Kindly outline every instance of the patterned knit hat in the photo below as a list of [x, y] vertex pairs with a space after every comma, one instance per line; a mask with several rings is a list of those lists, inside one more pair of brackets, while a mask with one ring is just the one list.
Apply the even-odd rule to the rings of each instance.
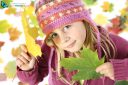
[[67, 24], [69, 24], [73, 22], [83, 20], [87, 22], [93, 27], [94, 31], [98, 33], [98, 30], [96, 25], [94, 21], [90, 18], [88, 10], [86, 9], [85, 8], [83, 3], [82, 0], [36, 0], [35, 5], [35, 12], [37, 16], [38, 22], [40, 26], [41, 27], [44, 34], [46, 34], [46, 37], [45, 42], [48, 36], [47, 35], [51, 33], [51, 32], [57, 28], [58, 28]]

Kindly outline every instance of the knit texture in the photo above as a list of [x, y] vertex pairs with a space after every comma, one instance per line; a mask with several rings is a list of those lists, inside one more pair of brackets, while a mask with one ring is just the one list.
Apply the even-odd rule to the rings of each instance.
[[94, 30], [97, 31], [97, 29], [96, 25], [90, 17], [88, 12], [85, 8], [84, 5], [81, 0], [52, 0], [54, 1], [50, 0], [38, 0], [37, 2], [36, 0], [35, 6], [35, 10], [39, 24], [42, 29], [43, 33], [47, 34], [46, 35], [50, 33], [54, 30], [67, 24], [68, 24], [72, 23], [76, 21], [84, 20], [93, 26]]

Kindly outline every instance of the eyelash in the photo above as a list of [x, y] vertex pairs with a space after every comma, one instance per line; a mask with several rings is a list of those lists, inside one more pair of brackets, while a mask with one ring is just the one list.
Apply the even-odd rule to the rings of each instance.
[[[66, 30], [64, 28], [70, 28], [71, 27], [71, 25], [68, 25], [63, 28], [64, 31]], [[66, 29], [67, 30], [67, 29]]]
[[[51, 36], [51, 39], [55, 38], [57, 35], [57, 33], [53, 33]], [[63, 28], [64, 31], [66, 30], [64, 28], [70, 28], [71, 26], [72, 25], [68, 25]], [[54, 37], [54, 35], [55, 35], [55, 36]]]
[[51, 36], [52, 39], [56, 37], [57, 35], [57, 33], [53, 33]]

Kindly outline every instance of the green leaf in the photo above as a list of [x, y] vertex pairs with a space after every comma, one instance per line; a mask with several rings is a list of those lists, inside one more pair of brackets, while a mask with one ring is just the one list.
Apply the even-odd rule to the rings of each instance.
[[99, 78], [101, 75], [98, 73], [96, 73], [95, 69], [100, 65], [104, 63], [104, 59], [103, 57], [100, 61], [97, 54], [97, 52], [94, 52], [87, 48], [83, 48], [83, 49], [80, 53], [80, 57], [78, 58], [68, 57], [70, 58], [63, 58], [61, 61], [61, 66], [62, 66], [70, 71], [78, 70], [76, 71], [78, 71], [76, 75], [73, 76], [73, 79], [76, 80], [85, 80]]
[[98, 0], [84, 0], [84, 2], [88, 5], [92, 5]]
[[7, 30], [11, 27], [11, 23], [10, 25], [7, 20], [1, 20], [0, 23], [0, 33], [4, 33], [9, 31]]
[[128, 85], [128, 81], [116, 81], [114, 85]]
[[16, 73], [16, 65], [15, 61], [12, 61], [8, 62], [4, 69], [4, 71], [7, 77], [10, 78], [14, 78]]

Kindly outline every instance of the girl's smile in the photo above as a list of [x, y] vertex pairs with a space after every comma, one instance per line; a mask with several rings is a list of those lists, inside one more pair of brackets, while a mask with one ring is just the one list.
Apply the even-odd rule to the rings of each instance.
[[75, 45], [76, 41], [75, 39], [75, 41], [68, 45], [67, 48], [71, 48]]

